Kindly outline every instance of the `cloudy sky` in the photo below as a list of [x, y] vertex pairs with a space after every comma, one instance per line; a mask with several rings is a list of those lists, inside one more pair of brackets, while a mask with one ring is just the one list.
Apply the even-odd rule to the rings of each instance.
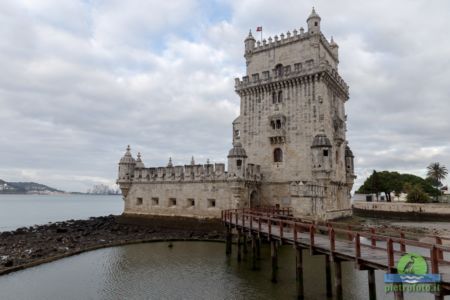
[[117, 163], [128, 143], [136, 151], [141, 151], [146, 165], [165, 165], [170, 155], [176, 163], [187, 163], [193, 154], [199, 163], [209, 158], [215, 162], [224, 162], [230, 145], [231, 122], [237, 116], [239, 101], [233, 90], [234, 78], [244, 74], [243, 40], [250, 29], [263, 25], [265, 37], [305, 26], [313, 4], [322, 18], [322, 30], [327, 37], [333, 35], [340, 48], [340, 73], [350, 86], [351, 98], [346, 107], [348, 118], [348, 138], [356, 156], [356, 167], [360, 182], [373, 170], [397, 170], [424, 176], [426, 164], [437, 161], [450, 167], [450, 40], [447, 35], [450, 24], [450, 2], [446, 0], [424, 1], [359, 1], [242, 0], [236, 1], [212, 0], [128, 1], [104, 0], [3, 0], [0, 4], [0, 146], [0, 178], [9, 181], [35, 181], [69, 191], [85, 191], [96, 183], [113, 184], [117, 169]]

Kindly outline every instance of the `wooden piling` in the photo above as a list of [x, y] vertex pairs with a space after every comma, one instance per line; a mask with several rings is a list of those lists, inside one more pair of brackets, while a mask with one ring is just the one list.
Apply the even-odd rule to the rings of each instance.
[[327, 254], [325, 257], [326, 281], [326, 293], [327, 297], [331, 297], [333, 293], [332, 292], [332, 286], [331, 273], [330, 258]]
[[334, 282], [336, 298], [338, 300], [343, 300], [342, 278], [341, 261], [337, 259], [335, 259], [334, 262]]
[[232, 251], [232, 238], [231, 229], [228, 225], [226, 231], [226, 255], [229, 256], [231, 255]]
[[252, 270], [257, 270], [257, 240], [256, 235], [252, 235], [251, 241], [252, 257]]
[[368, 272], [368, 278], [369, 296], [369, 300], [376, 300], [376, 287], [375, 274], [375, 270], [373, 269], [369, 269]]
[[303, 275], [303, 263], [302, 250], [300, 247], [296, 247], [296, 279], [297, 295], [297, 299], [302, 300], [304, 299], [304, 294]]
[[277, 280], [278, 261], [277, 245], [275, 240], [271, 240], [270, 242], [271, 252], [271, 259], [272, 265], [271, 263], [272, 268], [271, 281], [276, 284]]
[[257, 235], [256, 242], [256, 256], [259, 261], [261, 258], [261, 239], [259, 235]]
[[242, 234], [241, 230], [238, 231], [237, 244], [237, 260], [239, 263], [242, 259]]
[[244, 258], [248, 252], [247, 241], [247, 237], [244, 231], [243, 238], [243, 250]]

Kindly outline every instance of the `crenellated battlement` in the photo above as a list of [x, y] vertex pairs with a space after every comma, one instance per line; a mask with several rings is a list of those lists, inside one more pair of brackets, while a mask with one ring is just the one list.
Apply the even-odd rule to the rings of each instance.
[[333, 68], [324, 61], [321, 62], [319, 66], [315, 65], [313, 60], [307, 60], [307, 61], [291, 65], [283, 66], [282, 71], [276, 69], [264, 71], [261, 73], [254, 74], [240, 78], [235, 78], [235, 89], [237, 93], [250, 88], [273, 84], [285, 81], [295, 80], [299, 80], [299, 82], [312, 80], [326, 74], [336, 84], [342, 89], [344, 93], [348, 96], [349, 87], [347, 84], [338, 73], [336, 69]]
[[268, 50], [277, 47], [300, 41], [310, 39], [308, 38], [319, 36], [320, 40], [323, 42], [324, 46], [330, 48], [328, 49], [331, 53], [333, 46], [326, 38], [321, 32], [311, 34], [311, 33], [305, 31], [302, 26], [299, 30], [295, 29], [292, 32], [288, 31], [286, 33], [282, 33], [273, 37], [270, 36], [267, 38], [262, 39], [262, 41], [257, 41], [253, 49], [252, 53], [256, 53], [262, 51]]
[[[221, 181], [236, 178], [234, 175], [229, 174], [225, 170], [225, 164], [219, 163], [212, 164], [206, 163], [208, 164], [196, 164], [161, 167], [139, 168], [135, 168], [132, 182], [177, 182], [208, 181]], [[259, 165], [247, 164], [246, 171], [243, 180], [261, 180], [261, 171]]]

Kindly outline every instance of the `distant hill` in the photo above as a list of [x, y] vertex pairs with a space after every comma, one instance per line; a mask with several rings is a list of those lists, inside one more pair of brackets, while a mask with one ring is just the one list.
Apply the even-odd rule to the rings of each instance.
[[40, 194], [61, 193], [65, 192], [45, 185], [33, 182], [7, 182], [0, 179], [0, 194]]

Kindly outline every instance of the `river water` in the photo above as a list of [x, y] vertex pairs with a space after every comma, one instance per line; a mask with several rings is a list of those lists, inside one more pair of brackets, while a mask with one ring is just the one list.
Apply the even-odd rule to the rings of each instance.
[[[237, 262], [235, 249], [231, 258], [225, 257], [225, 245], [221, 243], [203, 242], [175, 242], [173, 248], [169, 248], [167, 243], [152, 243], [131, 245], [102, 249], [81, 254], [6, 275], [0, 277], [0, 300], [40, 299], [44, 300], [59, 299], [294, 299], [296, 294], [295, 287], [295, 255], [292, 246], [281, 246], [279, 254], [279, 281], [276, 285], [270, 282], [270, 249], [266, 244], [262, 248], [262, 258], [259, 271], [252, 271], [250, 265], [250, 257], [241, 263]], [[18, 227], [72, 219], [83, 219], [95, 216], [122, 213], [123, 202], [120, 196], [96, 196], [74, 195], [43, 196], [29, 195], [0, 195], [0, 231], [11, 230]], [[304, 271], [305, 299], [325, 299], [325, 256], [311, 256], [304, 250]], [[367, 272], [354, 270], [354, 263], [344, 262], [342, 266], [344, 299], [368, 299]], [[384, 293], [383, 272], [376, 270], [377, 292], [378, 299], [393, 299], [392, 295]], [[407, 295], [404, 299], [434, 299], [428, 294]]]
[[87, 219], [94, 216], [103, 216], [111, 214], [121, 214], [123, 210], [123, 203], [122, 196], [84, 195], [0, 195], [0, 231], [7, 231], [16, 229], [19, 227], [45, 224], [51, 222], [62, 221], [72, 219]]

